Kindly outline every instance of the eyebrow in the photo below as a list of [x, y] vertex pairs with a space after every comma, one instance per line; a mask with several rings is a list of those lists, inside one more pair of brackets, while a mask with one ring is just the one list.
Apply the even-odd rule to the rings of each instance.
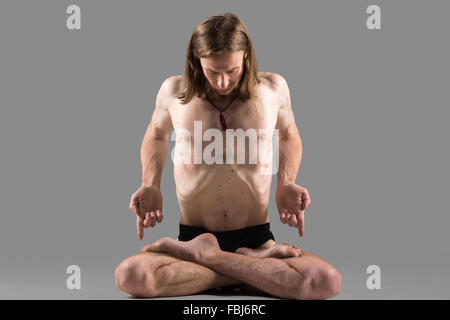
[[[207, 71], [216, 72], [216, 71], [206, 68], [205, 68]], [[230, 71], [240, 67], [241, 66], [237, 66], [229, 70]]]

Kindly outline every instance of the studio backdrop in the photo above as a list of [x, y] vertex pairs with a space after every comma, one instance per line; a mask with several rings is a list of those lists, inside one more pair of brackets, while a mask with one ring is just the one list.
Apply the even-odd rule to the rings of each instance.
[[[450, 298], [448, 214], [449, 172], [449, 107], [450, 53], [448, 16], [450, 1], [323, 1], [172, 1], [57, 1], [5, 0], [0, 4], [0, 299], [123, 299], [128, 296], [114, 286], [114, 269], [122, 260], [162, 237], [177, 238], [180, 210], [176, 196], [170, 153], [175, 144], [171, 140], [161, 184], [164, 220], [154, 228], [145, 229], [143, 241], [136, 237], [136, 215], [128, 208], [131, 196], [141, 183], [140, 145], [154, 110], [157, 92], [165, 78], [183, 73], [188, 40], [195, 26], [209, 16], [230, 12], [240, 17], [251, 34], [260, 71], [278, 73], [287, 80], [294, 115], [303, 143], [303, 156], [296, 183], [308, 189], [312, 201], [305, 213], [305, 236], [300, 238], [297, 230], [281, 223], [275, 202], [276, 174], [273, 178], [268, 212], [276, 242], [293, 244], [322, 257], [334, 265], [342, 275], [342, 289], [336, 299], [446, 299]], [[68, 266], [78, 266], [81, 272], [81, 289], [67, 289]], [[75, 4], [81, 12], [79, 28], [70, 28], [68, 8]], [[374, 4], [379, 10], [380, 25], [375, 25], [368, 8]]]

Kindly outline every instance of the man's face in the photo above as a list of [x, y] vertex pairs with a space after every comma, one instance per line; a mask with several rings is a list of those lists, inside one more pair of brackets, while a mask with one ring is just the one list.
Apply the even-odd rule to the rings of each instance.
[[244, 51], [238, 51], [234, 52], [213, 53], [208, 58], [200, 58], [200, 62], [202, 66], [203, 72], [213, 90], [219, 95], [228, 95], [238, 86], [244, 67], [243, 65]]

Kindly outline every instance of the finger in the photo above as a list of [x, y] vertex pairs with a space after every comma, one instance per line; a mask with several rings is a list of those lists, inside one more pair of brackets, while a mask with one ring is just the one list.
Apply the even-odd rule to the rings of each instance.
[[139, 216], [137, 216], [137, 227], [138, 237], [141, 241], [143, 238], [143, 219]]
[[289, 224], [290, 218], [291, 215], [288, 213], [286, 213], [286, 224], [290, 225]]
[[291, 226], [296, 227], [297, 225], [297, 218], [295, 214], [292, 214], [291, 219], [293, 225]]
[[156, 215], [154, 211], [153, 210], [150, 214], [150, 227], [154, 227], [156, 224]]
[[283, 212], [285, 211], [281, 212], [280, 219], [283, 224], [286, 224], [287, 216], [285, 212]]
[[161, 222], [163, 218], [161, 210], [158, 209], [156, 213], [156, 220], [159, 224]]
[[303, 237], [304, 233], [304, 211], [302, 211], [299, 215], [298, 224], [299, 225], [297, 225], [300, 237]]
[[295, 227], [293, 226], [297, 225], [293, 223], [293, 219], [295, 218], [292, 218], [296, 215], [292, 214], [288, 214], [288, 222], [289, 226]]
[[147, 228], [150, 226], [150, 212], [146, 212], [144, 216], [143, 225], [146, 229]]

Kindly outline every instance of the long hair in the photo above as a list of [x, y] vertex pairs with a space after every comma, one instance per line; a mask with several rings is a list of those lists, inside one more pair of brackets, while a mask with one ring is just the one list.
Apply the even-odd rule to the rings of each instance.
[[176, 97], [184, 104], [189, 103], [194, 96], [201, 97], [206, 89], [206, 82], [207, 80], [203, 74], [200, 58], [205, 58], [214, 53], [229, 51], [233, 52], [243, 50], [248, 55], [244, 60], [244, 69], [239, 83], [236, 97], [242, 101], [251, 100], [254, 106], [256, 106], [255, 101], [257, 97], [257, 84], [261, 82], [258, 76], [257, 63], [252, 42], [248, 31], [246, 27], [239, 17], [231, 13], [226, 13], [221, 15], [217, 15], [207, 18], [196, 27], [193, 32], [188, 43], [186, 57], [185, 67], [182, 84], [181, 88]]

